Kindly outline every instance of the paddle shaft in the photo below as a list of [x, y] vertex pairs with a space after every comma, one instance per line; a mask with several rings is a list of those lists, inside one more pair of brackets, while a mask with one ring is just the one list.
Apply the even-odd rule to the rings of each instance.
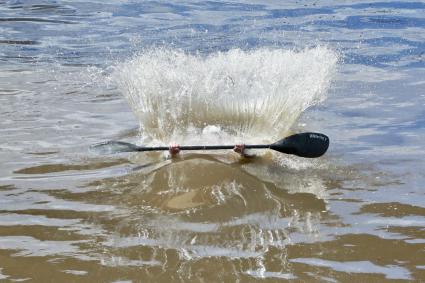
[[[232, 149], [236, 146], [232, 145], [213, 145], [209, 146], [205, 145], [206, 146], [179, 146], [178, 148], [181, 150], [213, 150], [228, 149]], [[157, 147], [139, 147], [134, 150], [139, 151], [162, 151], [169, 150], [169, 147], [161, 146]], [[263, 148], [270, 148], [270, 144], [266, 145], [245, 145], [245, 149], [254, 148], [258, 148], [256, 149]]]

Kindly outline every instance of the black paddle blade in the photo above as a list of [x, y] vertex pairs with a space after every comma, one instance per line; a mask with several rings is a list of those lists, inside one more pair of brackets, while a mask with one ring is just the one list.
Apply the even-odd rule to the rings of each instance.
[[326, 135], [319, 133], [315, 133], [309, 132], [307, 133], [301, 133], [289, 136], [275, 143], [271, 144], [270, 148], [277, 151], [288, 154], [292, 154], [297, 156], [309, 158], [314, 158], [322, 156], [327, 150], [329, 146], [329, 139]]
[[138, 151], [139, 147], [133, 144], [125, 142], [117, 141], [109, 141], [101, 143], [95, 145], [91, 147], [91, 150], [101, 154], [111, 154], [123, 152], [131, 152]]

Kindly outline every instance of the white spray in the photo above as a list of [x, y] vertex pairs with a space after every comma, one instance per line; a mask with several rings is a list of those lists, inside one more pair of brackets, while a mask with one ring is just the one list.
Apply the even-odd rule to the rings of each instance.
[[142, 137], [155, 143], [213, 143], [221, 142], [232, 143], [242, 141], [247, 142], [272, 142], [284, 137], [290, 127], [305, 109], [324, 100], [336, 67], [338, 56], [334, 51], [324, 47], [317, 47], [298, 52], [280, 49], [262, 49], [247, 51], [236, 49], [225, 52], [217, 52], [206, 56], [188, 54], [182, 51], [163, 48], [147, 50], [138, 54], [130, 60], [117, 66], [114, 75], [119, 87], [126, 98], [139, 121]]

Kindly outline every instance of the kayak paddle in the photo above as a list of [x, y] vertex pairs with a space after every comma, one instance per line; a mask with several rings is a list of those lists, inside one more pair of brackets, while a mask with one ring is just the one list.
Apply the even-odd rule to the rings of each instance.
[[[326, 135], [319, 133], [307, 132], [305, 133], [300, 133], [292, 135], [271, 144], [257, 145], [245, 145], [245, 149], [257, 149], [268, 148], [282, 153], [295, 155], [300, 157], [311, 158], [321, 157], [327, 151], [329, 144], [329, 139]], [[156, 151], [169, 151], [169, 146], [147, 147], [139, 146], [130, 143], [119, 141], [109, 141], [107, 142], [95, 145], [94, 148], [109, 147], [109, 152], [119, 153], [120, 152], [133, 152]], [[179, 150], [210, 150], [229, 149], [233, 149], [235, 145], [211, 145], [209, 146], [179, 146]]]

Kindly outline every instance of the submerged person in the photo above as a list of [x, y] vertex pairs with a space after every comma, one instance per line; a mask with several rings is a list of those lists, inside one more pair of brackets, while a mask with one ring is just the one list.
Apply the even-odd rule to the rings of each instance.
[[[236, 144], [234, 148], [232, 149], [237, 153], [239, 153], [242, 157], [249, 158], [253, 157], [256, 155], [247, 154], [245, 150], [245, 144]], [[180, 148], [179, 145], [175, 144], [171, 144], [169, 147], [169, 153], [171, 157], [172, 158], [176, 157], [179, 153], [180, 152]]]

